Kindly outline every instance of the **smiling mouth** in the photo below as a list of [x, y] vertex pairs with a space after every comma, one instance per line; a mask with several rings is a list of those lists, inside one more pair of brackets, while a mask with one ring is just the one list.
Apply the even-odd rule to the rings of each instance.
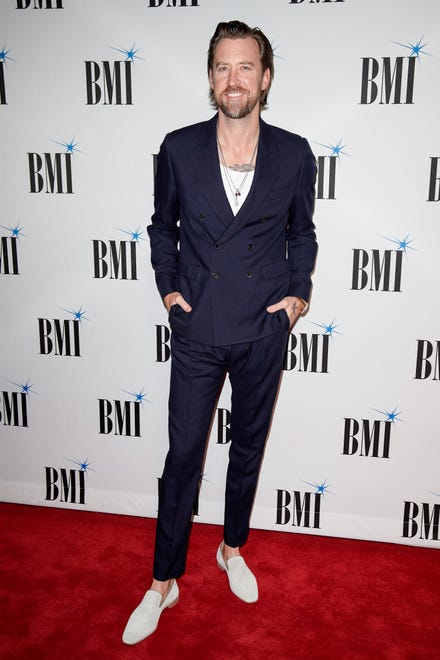
[[238, 98], [244, 95], [245, 94], [244, 90], [236, 90], [232, 91], [226, 91], [225, 94], [228, 98]]

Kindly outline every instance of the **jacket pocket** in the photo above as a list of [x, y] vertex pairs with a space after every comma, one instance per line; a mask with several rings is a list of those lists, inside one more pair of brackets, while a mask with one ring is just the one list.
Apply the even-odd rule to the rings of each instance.
[[186, 264], [179, 264], [177, 274], [180, 276], [186, 277], [190, 279], [198, 281], [201, 278], [202, 268], [200, 265]]
[[289, 273], [289, 265], [286, 259], [282, 261], [278, 262], [264, 266], [261, 270], [264, 279], [269, 280], [276, 277], [281, 276], [287, 276]]

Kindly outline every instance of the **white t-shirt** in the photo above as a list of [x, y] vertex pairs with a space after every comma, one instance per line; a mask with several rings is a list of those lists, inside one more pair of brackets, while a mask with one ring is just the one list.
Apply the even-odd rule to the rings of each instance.
[[225, 166], [220, 163], [221, 174], [224, 188], [234, 216], [237, 214], [244, 202], [250, 190], [254, 175], [254, 170], [249, 171], [243, 186], [240, 191], [239, 197], [234, 194], [236, 189], [239, 188], [245, 175], [243, 172], [238, 172], [228, 168], [228, 173], [229, 177], [232, 181], [234, 188], [234, 192], [231, 191], [230, 183], [228, 181], [225, 171]]

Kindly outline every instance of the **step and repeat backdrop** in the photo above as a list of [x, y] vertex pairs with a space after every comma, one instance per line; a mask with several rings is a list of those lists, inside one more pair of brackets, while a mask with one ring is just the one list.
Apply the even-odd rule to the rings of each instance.
[[[170, 335], [166, 313], [155, 287], [146, 230], [152, 213], [155, 158], [166, 132], [212, 117], [206, 71], [207, 44], [219, 21], [237, 19], [262, 28], [274, 46], [276, 71], [264, 120], [307, 137], [318, 162], [315, 218], [320, 246], [310, 308], [289, 336], [280, 391], [252, 518], [253, 528], [375, 540], [439, 548], [440, 511], [440, 316], [438, 291], [440, 280], [440, 135], [439, 130], [440, 6], [437, 0], [241, 0], [3, 0], [0, 7], [0, 183], [1, 205], [0, 234], [0, 496], [3, 501], [156, 517], [158, 484], [166, 452]], [[230, 440], [230, 389], [227, 381], [214, 415], [194, 520], [222, 524], [225, 476]]]

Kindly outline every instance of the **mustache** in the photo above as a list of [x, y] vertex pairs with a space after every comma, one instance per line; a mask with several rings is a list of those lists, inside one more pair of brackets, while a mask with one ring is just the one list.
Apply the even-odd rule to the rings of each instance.
[[229, 86], [224, 90], [223, 94], [234, 93], [247, 93], [247, 90], [243, 88], [234, 86]]

